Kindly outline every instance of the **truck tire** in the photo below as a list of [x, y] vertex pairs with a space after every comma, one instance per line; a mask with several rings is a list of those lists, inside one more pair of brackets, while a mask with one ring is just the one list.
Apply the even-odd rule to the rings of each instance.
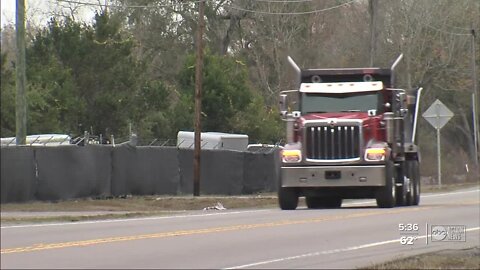
[[306, 203], [307, 207], [312, 209], [329, 208], [340, 208], [342, 203], [342, 199], [341, 198], [333, 197], [326, 197], [328, 198], [321, 197], [307, 196], [306, 199]]
[[419, 164], [418, 160], [413, 160], [415, 161], [411, 161], [411, 167], [410, 165], [411, 173], [412, 191], [413, 191], [411, 205], [419, 205], [420, 199], [421, 188], [420, 181], [420, 177]]
[[376, 199], [378, 207], [383, 208], [391, 208], [395, 206], [396, 202], [396, 190], [394, 172], [394, 165], [392, 161], [387, 161], [385, 166], [386, 174], [386, 179], [385, 186], [378, 188], [376, 195]]
[[414, 185], [413, 181], [414, 181], [410, 172], [411, 172], [410, 166], [412, 166], [409, 163], [408, 167], [409, 165], [408, 173], [409, 171], [408, 177], [410, 178], [409, 185], [409, 190], [407, 194], [407, 198], [406, 205], [409, 206], [413, 205], [414, 197]]
[[407, 195], [407, 205], [409, 206], [413, 205], [414, 199], [414, 181], [413, 168], [414, 164], [412, 163], [415, 161], [411, 160], [409, 160], [406, 162], [407, 170], [407, 177], [410, 179], [409, 184], [409, 191]]
[[[409, 188], [405, 183], [405, 178], [401, 180], [402, 185], [401, 186], [397, 186], [396, 189], [396, 205], [399, 206], [407, 206], [408, 204], [408, 196], [409, 196], [408, 192], [408, 188]], [[400, 173], [397, 173], [397, 177], [406, 176], [408, 171], [408, 165], [406, 164], [402, 167], [401, 165], [398, 169], [398, 170], [404, 170], [403, 173], [400, 171]]]
[[396, 206], [405, 206], [409, 205], [407, 196], [409, 195], [408, 192], [408, 188], [403, 182], [403, 185], [401, 186], [396, 187]]
[[297, 190], [295, 188], [291, 188], [283, 187], [280, 186], [278, 189], [278, 197], [279, 205], [282, 210], [295, 210], [297, 207], [299, 198]]

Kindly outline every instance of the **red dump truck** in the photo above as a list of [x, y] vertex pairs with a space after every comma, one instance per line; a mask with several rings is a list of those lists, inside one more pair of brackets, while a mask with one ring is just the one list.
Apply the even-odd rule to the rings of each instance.
[[420, 155], [419, 148], [415, 142], [419, 100], [422, 88], [407, 90], [395, 88], [395, 68], [402, 59], [401, 54], [389, 68], [342, 68], [320, 69], [300, 69], [290, 56], [288, 61], [296, 72], [298, 89], [282, 91], [280, 97], [280, 109], [282, 118], [286, 123], [286, 143], [281, 152], [281, 170], [278, 188], [278, 199], [280, 208], [284, 210], [292, 210], [297, 209], [299, 198], [304, 196], [308, 208], [336, 208], [341, 206], [343, 199], [375, 198], [378, 206], [382, 208], [401, 206], [418, 205], [420, 198], [420, 177], [419, 173]]

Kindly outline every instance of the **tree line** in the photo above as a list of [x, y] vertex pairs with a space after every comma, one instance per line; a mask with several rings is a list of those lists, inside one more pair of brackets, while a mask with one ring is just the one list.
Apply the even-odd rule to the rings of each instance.
[[[195, 77], [195, 55], [189, 51], [184, 52], [175, 72], [167, 70], [168, 80], [152, 74], [148, 55], [138, 55], [138, 40], [126, 30], [123, 14], [103, 11], [96, 14], [93, 24], [89, 25], [69, 18], [61, 20], [52, 17], [45, 28], [38, 29], [27, 48], [28, 108], [28, 134], [51, 133], [61, 133], [80, 135], [86, 131], [107, 136], [127, 137], [131, 131], [144, 138], [175, 138], [178, 130], [193, 130], [193, 97]], [[214, 54], [207, 47], [204, 65], [202, 124], [203, 130], [250, 134], [252, 141], [276, 142], [282, 139], [276, 107], [265, 107], [263, 97], [253, 89], [248, 77], [248, 70], [243, 58]], [[2, 55], [2, 137], [15, 135], [15, 83], [14, 70], [7, 61], [6, 51]]]
[[[301, 67], [363, 67], [371, 65], [387, 68], [401, 52], [405, 57], [399, 68], [400, 88], [413, 89], [422, 86], [425, 90], [420, 106], [423, 113], [437, 97], [456, 114], [442, 132], [448, 144], [444, 151], [462, 157], [452, 169], [461, 174], [465, 164], [474, 161], [473, 120], [471, 105], [473, 79], [472, 72], [471, 30], [480, 31], [480, 2], [475, 0], [394, 0], [322, 0], [300, 1], [244, 0], [206, 0], [206, 18], [202, 121], [203, 131], [247, 133], [252, 142], [274, 143], [284, 139], [283, 125], [278, 116], [277, 102], [279, 91], [294, 88], [294, 75], [285, 58], [290, 54]], [[131, 127], [140, 137], [175, 138], [178, 130], [193, 130], [195, 37], [198, 15], [198, 1], [144, 0], [110, 0], [107, 5], [99, 5], [97, 1], [61, 1], [56, 5], [69, 7], [68, 12], [50, 13], [48, 24], [29, 28], [30, 40], [27, 47], [28, 117], [28, 133], [58, 133], [81, 134], [85, 131], [106, 135], [127, 136]], [[13, 41], [14, 26], [2, 27], [2, 58], [1, 129], [2, 137], [15, 135], [14, 103], [15, 90]], [[430, 139], [435, 131], [421, 118], [419, 132], [421, 147], [433, 158], [435, 146]], [[90, 22], [81, 22], [75, 12], [83, 3], [95, 4], [96, 13]], [[477, 67], [480, 53], [477, 45], [476, 57]]]

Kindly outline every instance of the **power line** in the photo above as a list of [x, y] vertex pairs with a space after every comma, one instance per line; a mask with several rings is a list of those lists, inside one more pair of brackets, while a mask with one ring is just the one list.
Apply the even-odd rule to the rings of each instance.
[[427, 24], [423, 23], [421, 23], [427, 27], [442, 33], [452, 35], [465, 36], [469, 36], [472, 34], [468, 33], [469, 34], [464, 33], [460, 33], [452, 32], [437, 28]]
[[276, 3], [296, 3], [311, 2], [318, 1], [316, 0], [252, 0], [250, 1], [259, 2]]
[[255, 13], [259, 14], [278, 15], [304, 15], [309, 14], [318, 13], [331, 10], [345, 6], [346, 6], [356, 1], [357, 0], [351, 0], [351, 1], [338, 5], [327, 8], [302, 12], [272, 12], [253, 10], [246, 9], [233, 5], [232, 5], [226, 8], [229, 8], [241, 11]]
[[469, 31], [472, 29], [470, 28], [461, 27], [453, 26], [449, 26], [449, 27], [454, 28], [461, 29], [462, 30]]
[[[59, 2], [89, 6], [97, 6], [119, 8], [150, 8], [169, 7], [176, 6], [176, 4], [167, 4], [151, 6], [145, 5], [117, 5], [109, 4], [93, 3], [81, 1], [73, 0], [55, 0]], [[230, 8], [250, 12], [267, 14], [290, 15], [297, 15], [315, 13], [319, 12], [326, 11], [347, 5], [357, 0], [352, 0], [346, 3], [335, 6], [329, 8], [304, 12], [279, 13], [270, 13], [259, 11], [249, 10], [243, 9], [237, 6], [230, 6]], [[296, 3], [313, 2], [317, 0], [252, 0], [252, 1], [268, 3], [281, 3], [285, 4], [292, 3]], [[177, 3], [183, 5], [194, 3], [198, 3], [201, 1], [189, 1], [182, 3]]]
[[151, 6], [145, 5], [115, 5], [109, 4], [91, 3], [82, 1], [70, 0], [57, 0], [55, 1], [59, 2], [89, 6], [107, 7], [112, 8], [152, 8], [167, 7], [171, 7], [179, 5], [184, 5], [201, 2], [199, 1], [187, 1], [182, 3], [174, 4], [167, 4]]

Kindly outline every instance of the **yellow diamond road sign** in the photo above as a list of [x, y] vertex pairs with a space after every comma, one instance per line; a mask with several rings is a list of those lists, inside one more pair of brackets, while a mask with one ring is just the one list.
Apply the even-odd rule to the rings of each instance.
[[422, 115], [433, 127], [437, 129], [441, 129], [454, 115], [453, 112], [448, 109], [441, 101], [437, 99]]

